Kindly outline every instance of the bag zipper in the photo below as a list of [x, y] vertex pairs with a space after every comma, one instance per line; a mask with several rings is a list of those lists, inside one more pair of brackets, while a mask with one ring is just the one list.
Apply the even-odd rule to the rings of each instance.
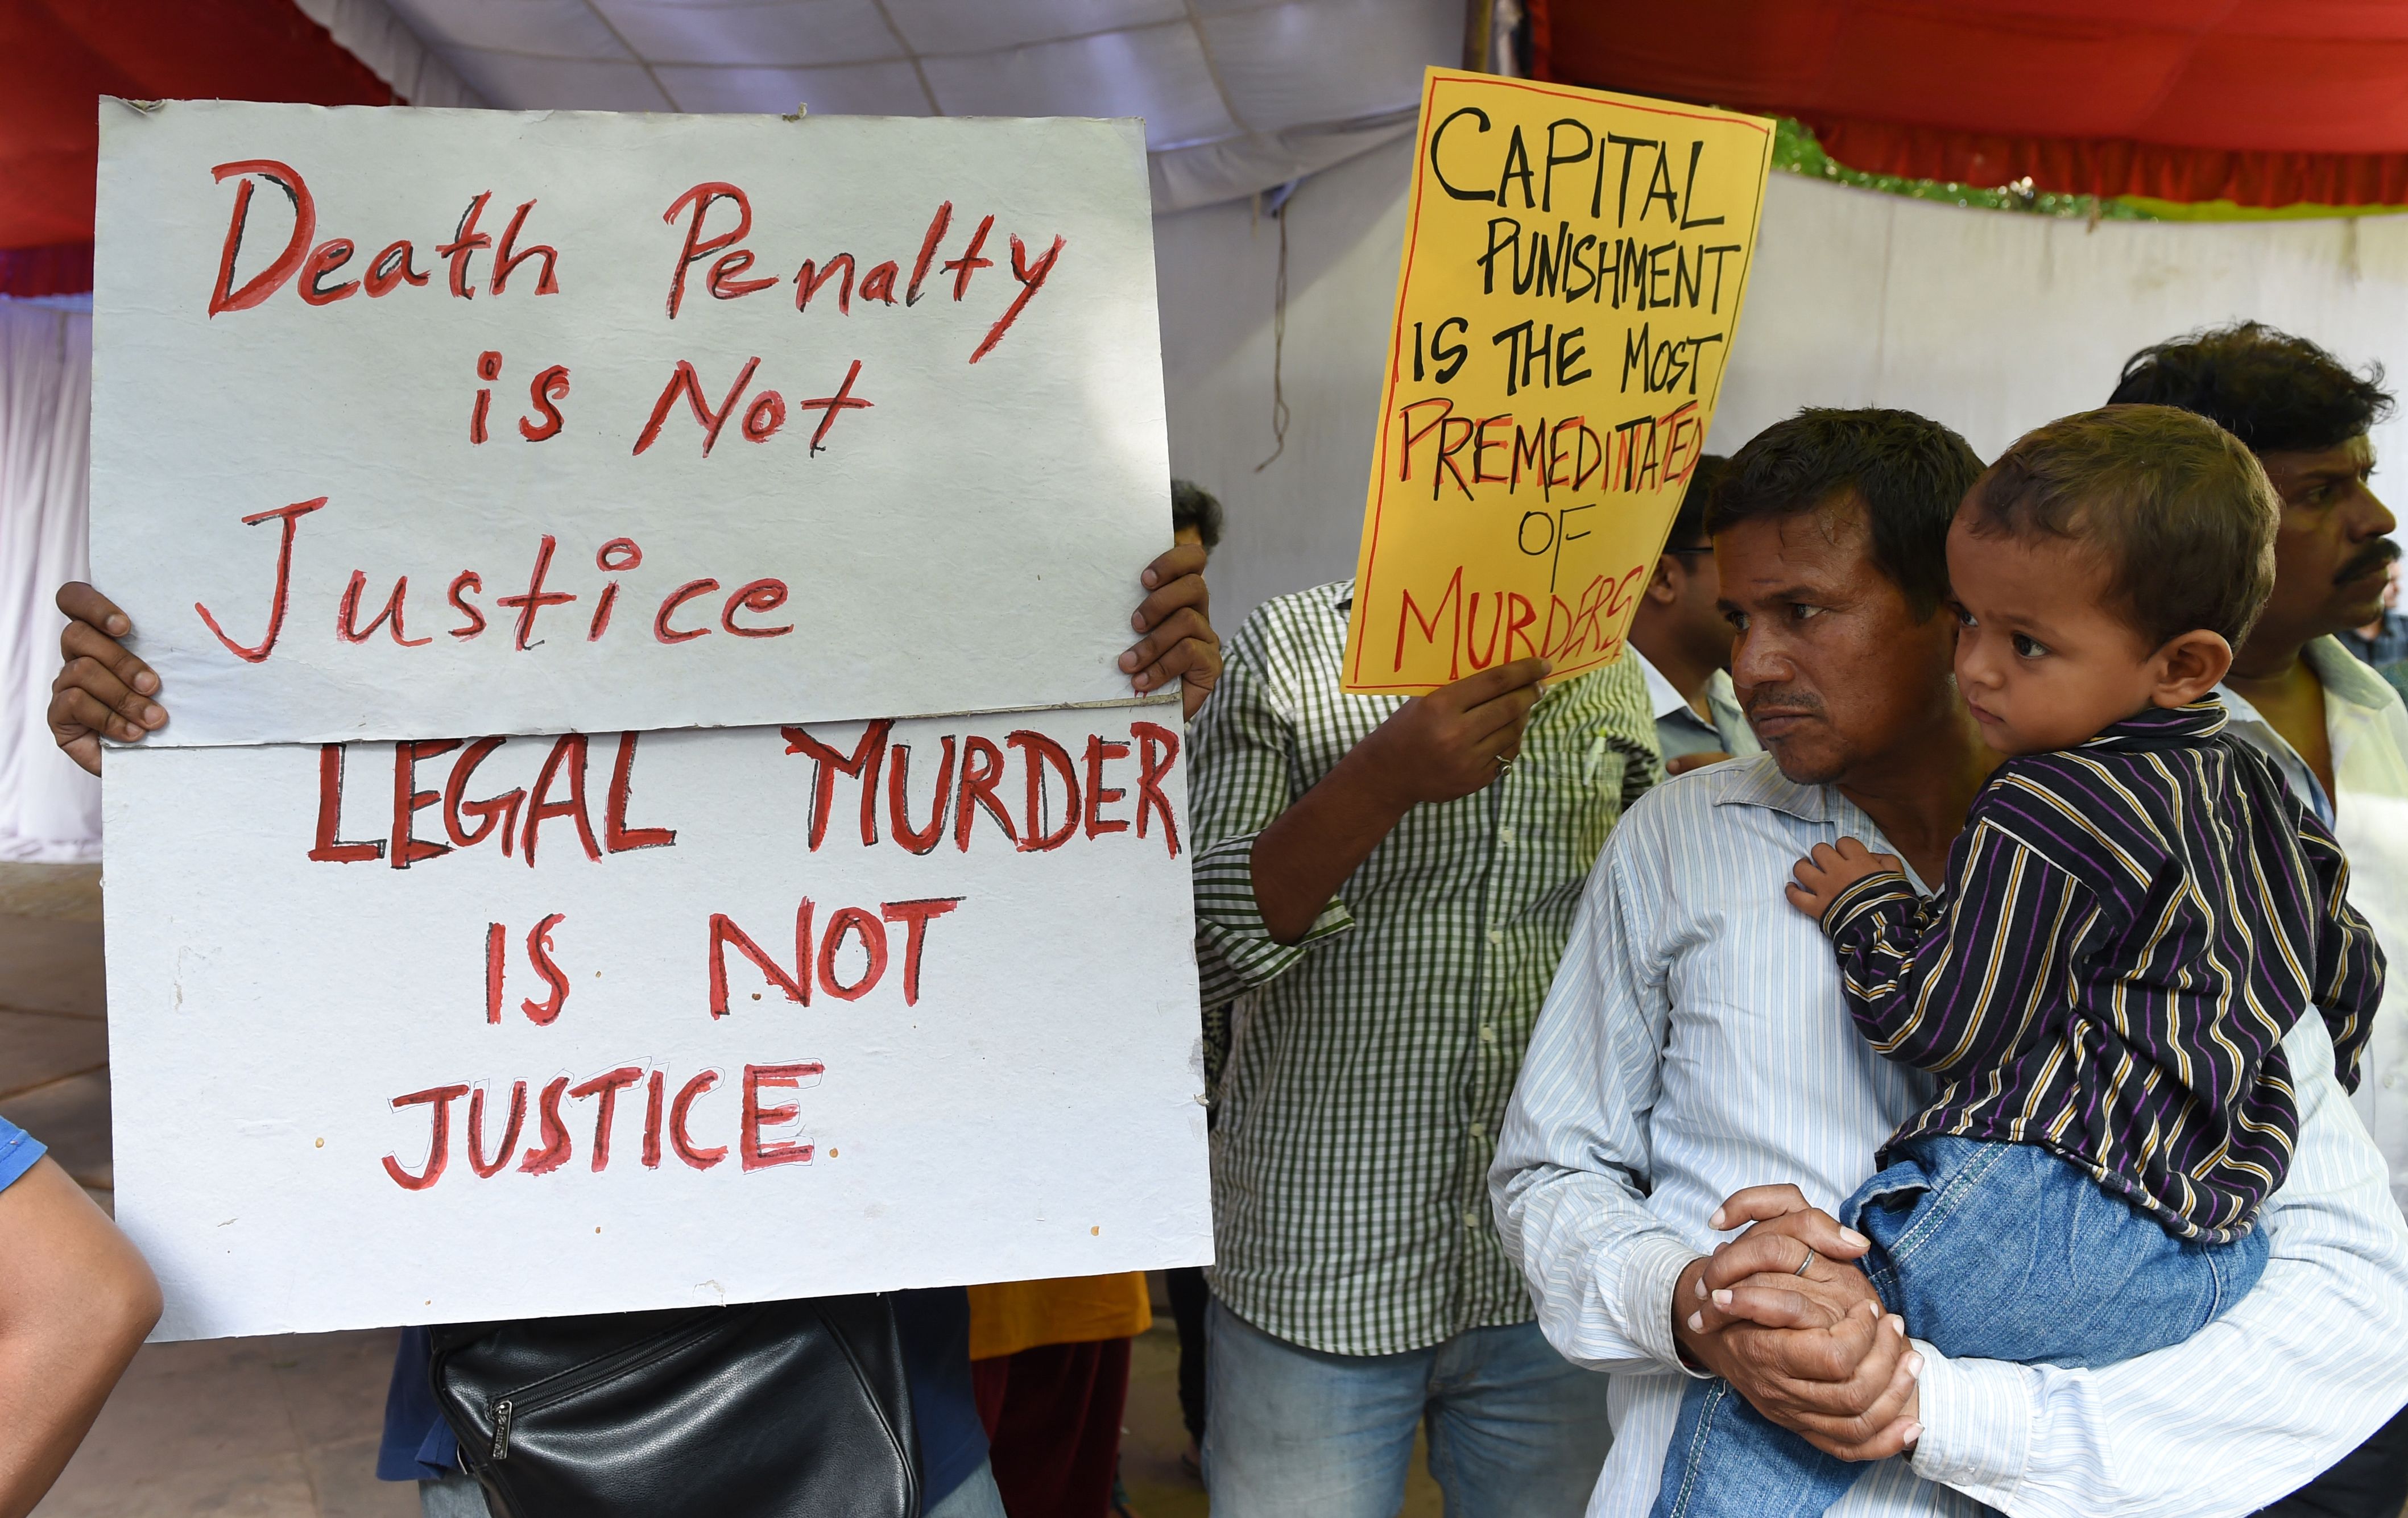
[[[566, 1372], [488, 1403], [494, 1430], [489, 1457], [495, 1462], [507, 1460], [512, 1422], [519, 1413], [532, 1411], [580, 1394], [613, 1377], [725, 1328], [732, 1318], [722, 1315], [666, 1331], [570, 1372]], [[544, 1386], [543, 1396], [529, 1397], [526, 1393]], [[742, 1312], [743, 1309], [728, 1309], [724, 1313]]]

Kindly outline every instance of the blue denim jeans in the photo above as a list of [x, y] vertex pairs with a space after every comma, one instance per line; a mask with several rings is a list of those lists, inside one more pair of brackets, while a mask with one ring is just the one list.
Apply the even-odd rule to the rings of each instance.
[[1402, 1506], [1415, 1431], [1426, 1423], [1431, 1473], [1443, 1491], [1448, 1518], [1575, 1518], [1584, 1511], [1612, 1439], [1606, 1410], [1607, 1376], [1574, 1367], [1555, 1353], [1536, 1324], [1472, 1329], [1423, 1351], [1357, 1357], [1312, 1351], [1267, 1334], [1230, 1312], [1216, 1299], [1208, 1310], [1208, 1417], [1202, 1462], [1213, 1518], [1393, 1518]]
[[[2225, 1246], [2189, 1243], [2172, 1238], [2151, 1217], [2107, 1193], [2085, 1172], [2037, 1146], [1926, 1137], [1902, 1145], [1897, 1160], [1844, 1203], [1840, 1218], [1873, 1241], [1861, 1264], [1885, 1304], [1943, 1354], [2071, 1367], [2111, 1365], [2187, 1339], [2243, 1296], [2264, 1268], [2269, 1248], [2261, 1227]], [[1654, 1511], [1655, 1518], [1767, 1518], [1821, 1513], [1853, 1486], [1861, 1468], [1825, 1454], [1766, 1419], [1721, 1380], [1695, 1382], [1685, 1392]]]

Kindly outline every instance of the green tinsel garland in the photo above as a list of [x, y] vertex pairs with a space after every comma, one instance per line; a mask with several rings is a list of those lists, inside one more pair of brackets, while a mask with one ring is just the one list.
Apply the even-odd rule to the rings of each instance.
[[1958, 206], [2085, 220], [2154, 221], [2159, 217], [2121, 198], [2038, 191], [2028, 179], [2014, 185], [1989, 188], [1860, 171], [1836, 162], [1826, 153], [1813, 131], [1798, 120], [1780, 118], [1773, 153], [1774, 167], [1799, 175], [1907, 197]]

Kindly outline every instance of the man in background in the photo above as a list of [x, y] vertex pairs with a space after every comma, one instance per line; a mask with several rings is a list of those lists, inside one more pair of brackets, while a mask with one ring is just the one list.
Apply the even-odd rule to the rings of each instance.
[[1706, 529], [1707, 508], [1728, 461], [1711, 453], [1699, 459], [1630, 628], [1628, 641], [1648, 689], [1659, 745], [1668, 774], [1675, 775], [1730, 757], [1761, 752], [1738, 702], [1728, 671], [1734, 631], [1718, 604], [1720, 586], [1712, 542]]
[[[2376, 368], [2358, 376], [2314, 343], [2250, 322], [2199, 333], [2143, 350], [2128, 362], [2111, 401], [2173, 405], [2212, 418], [2253, 450], [2283, 501], [2273, 594], [2236, 656], [2220, 694], [2230, 712], [2229, 732], [2269, 754], [2301, 801], [2333, 829], [2351, 865], [2350, 901], [2366, 916], [2394, 967], [2408, 964], [2408, 717], [2401, 695], [2344, 647], [2338, 635], [2378, 620], [2400, 546], [2389, 538], [2397, 519], [2368, 486], [2375, 462], [2368, 433], [2395, 408]], [[2309, 1487], [2264, 1511], [2286, 1518], [2335, 1515], [2395, 1518], [2408, 1491], [2408, 1412], [2402, 1413]], [[2390, 1167], [2394, 1199], [2408, 1203], [2408, 1000], [2393, 989], [2375, 1016], [2355, 1105]]]
[[1214, 1518], [1390, 1518], [1400, 1507], [1416, 1433], [1424, 1428], [1450, 1518], [1569, 1518], [1580, 1512], [1610, 1441], [1605, 1380], [1570, 1367], [1547, 1343], [1485, 1204], [1484, 1174], [1530, 1029], [1567, 938], [1582, 883], [1622, 809], [1659, 776], [1653, 721], [1634, 661], [1622, 662], [1549, 685], [1543, 658], [1504, 663], [1414, 699], [1344, 694], [1340, 682], [1354, 583], [1345, 580], [1268, 601], [1237, 636], [1191, 748], [1197, 952], [1204, 1008], [1233, 1004], [1212, 1138], [1215, 1233], [1204, 1470]]

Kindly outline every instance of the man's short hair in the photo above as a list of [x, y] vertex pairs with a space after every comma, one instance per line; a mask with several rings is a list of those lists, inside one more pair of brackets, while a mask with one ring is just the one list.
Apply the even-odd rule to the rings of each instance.
[[1704, 454], [1698, 459], [1667, 538], [1666, 551], [1704, 548], [1708, 545], [1707, 515], [1712, 497], [1730, 461], [1723, 455]]
[[1946, 538], [1955, 512], [1984, 466], [1961, 436], [1930, 419], [1900, 409], [1809, 408], [1759, 433], [1733, 455], [1710, 505], [1708, 529], [1716, 535], [1744, 522], [1813, 513], [1853, 494], [1864, 503], [1875, 566], [1905, 594], [1917, 618], [1928, 618], [1947, 599]]
[[2280, 503], [2258, 460], [2240, 439], [2204, 416], [2169, 406], [2124, 404], [2066, 417], [2024, 435], [1992, 465], [1964, 500], [1967, 528], [1977, 536], [2071, 540], [2098, 554], [2107, 566], [2113, 607], [2155, 648], [2183, 632], [2205, 628], [2239, 647], [2272, 591]]
[[2345, 444], [2391, 414], [2395, 406], [2379, 362], [2356, 374], [2316, 343], [2251, 321], [2196, 332], [2141, 351], [2127, 362], [2109, 404], [2137, 403], [2175, 407], [2210, 418], [2256, 452], [2319, 451]]
[[1207, 551], [1217, 548], [1222, 538], [1225, 521], [1224, 508], [1214, 495], [1189, 480], [1175, 478], [1171, 482], [1172, 509], [1174, 532], [1193, 528]]

